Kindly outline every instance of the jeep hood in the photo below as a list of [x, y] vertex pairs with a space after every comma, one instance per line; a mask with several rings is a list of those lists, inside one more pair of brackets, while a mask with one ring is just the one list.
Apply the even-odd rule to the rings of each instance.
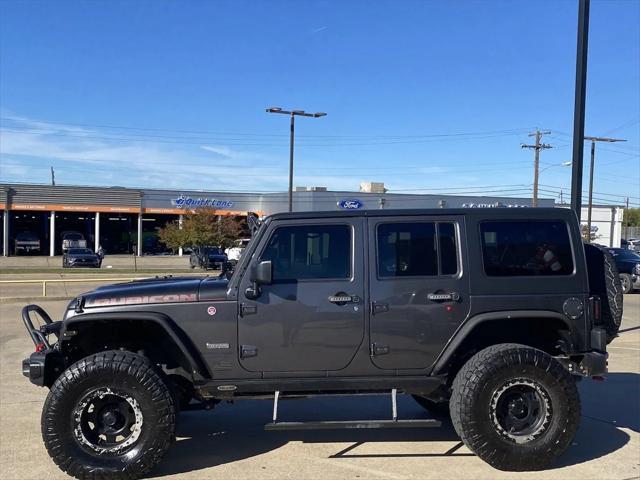
[[99, 287], [80, 296], [84, 299], [84, 307], [88, 308], [129, 305], [194, 302], [199, 301], [203, 293], [206, 300], [225, 300], [228, 280], [215, 277], [157, 277]]

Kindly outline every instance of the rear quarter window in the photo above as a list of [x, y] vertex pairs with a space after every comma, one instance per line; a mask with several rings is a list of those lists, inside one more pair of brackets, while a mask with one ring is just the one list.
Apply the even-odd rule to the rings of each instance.
[[574, 270], [573, 256], [567, 224], [562, 220], [537, 221], [486, 221], [480, 223], [480, 229], [484, 270], [488, 276], [502, 277], [525, 276], [556, 276], [571, 275]]

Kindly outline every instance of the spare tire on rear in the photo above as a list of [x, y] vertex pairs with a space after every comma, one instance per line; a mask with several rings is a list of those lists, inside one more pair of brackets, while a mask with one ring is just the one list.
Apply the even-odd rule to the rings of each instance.
[[601, 308], [602, 322], [607, 334], [608, 344], [616, 337], [621, 324], [623, 312], [623, 288], [619, 277], [619, 273], [611, 254], [603, 247], [592, 244], [584, 244], [584, 248], [588, 272], [589, 282], [589, 290], [591, 295], [598, 295], [601, 300]]

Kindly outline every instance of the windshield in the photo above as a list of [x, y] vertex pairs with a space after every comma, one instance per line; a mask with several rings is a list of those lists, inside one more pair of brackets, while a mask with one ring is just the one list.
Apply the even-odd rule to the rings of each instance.
[[70, 234], [66, 234], [64, 237], [65, 240], [73, 240], [71, 241], [82, 240], [83, 238], [84, 237], [80, 234], [76, 233], [72, 233]]
[[73, 255], [77, 255], [81, 254], [84, 255], [89, 254], [93, 254], [93, 253], [90, 249], [86, 248], [71, 248], [73, 249], [69, 249], [68, 253]]
[[16, 239], [19, 240], [29, 241], [30, 240], [38, 240], [38, 237], [34, 234], [30, 232], [21, 232], [16, 235]]
[[220, 249], [217, 247], [204, 247], [202, 250], [203, 254], [216, 255], [221, 253]]

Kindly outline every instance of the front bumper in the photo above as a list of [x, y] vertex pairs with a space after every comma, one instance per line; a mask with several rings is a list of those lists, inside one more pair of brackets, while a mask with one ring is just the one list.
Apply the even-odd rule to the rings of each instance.
[[[55, 380], [64, 369], [64, 356], [57, 350], [55, 342], [52, 346], [49, 340], [50, 335], [59, 336], [60, 332], [61, 322], [56, 322], [52, 321], [49, 315], [40, 307], [36, 305], [28, 305], [22, 309], [22, 320], [37, 350], [27, 358], [22, 361], [22, 374], [37, 386], [51, 386]], [[31, 317], [32, 312], [36, 312], [43, 320], [45, 323], [38, 328], [34, 327]]]

